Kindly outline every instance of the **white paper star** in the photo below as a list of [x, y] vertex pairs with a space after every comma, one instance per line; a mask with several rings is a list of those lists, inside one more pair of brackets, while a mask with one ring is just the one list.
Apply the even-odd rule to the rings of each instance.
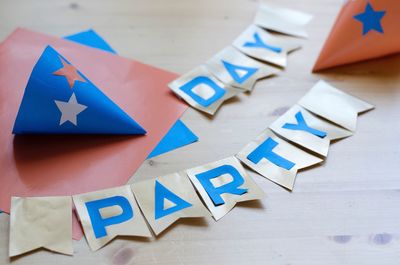
[[60, 126], [64, 123], [68, 121], [69, 121], [76, 126], [77, 126], [77, 115], [87, 108], [87, 106], [79, 104], [78, 103], [74, 94], [75, 93], [73, 93], [68, 102], [59, 101], [55, 100], [55, 102], [61, 113], [62, 114], [60, 120]]

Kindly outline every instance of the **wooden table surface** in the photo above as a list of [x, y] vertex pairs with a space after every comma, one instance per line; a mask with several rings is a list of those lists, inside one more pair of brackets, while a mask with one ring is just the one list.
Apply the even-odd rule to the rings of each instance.
[[[310, 38], [304, 41], [304, 47], [290, 56], [288, 66], [281, 76], [259, 82], [252, 95], [240, 95], [238, 99], [225, 104], [212, 121], [190, 108], [182, 118], [200, 138], [199, 142], [145, 162], [132, 178], [132, 182], [184, 169], [233, 155], [258, 134], [310, 89], [316, 81], [322, 78], [343, 90], [375, 104], [376, 109], [359, 117], [357, 134], [331, 146], [330, 155], [324, 164], [299, 173], [293, 193], [289, 192], [254, 173], [250, 173], [268, 195], [262, 202], [243, 203], [217, 223], [210, 218], [205, 220], [192, 219], [179, 222], [156, 239], [144, 240], [125, 238], [116, 240], [97, 252], [91, 252], [84, 238], [74, 244], [75, 253], [72, 257], [41, 251], [12, 260], [13, 264], [41, 265], [46, 264], [112, 264], [116, 265], [135, 264], [278, 264], [291, 265], [372, 264], [389, 265], [400, 264], [400, 129], [400, 55], [340, 68], [321, 74], [311, 74], [310, 70], [341, 5], [343, 0], [276, 0], [271, 2], [312, 13], [316, 16], [309, 26]], [[0, 39], [3, 39], [17, 27], [21, 26], [59, 36], [65, 35], [93, 27], [122, 55], [177, 72], [183, 73], [204, 62], [215, 53], [227, 45], [252, 22], [259, 2], [252, 0], [148, 0], [144, 1], [122, 0], [82, 0], [73, 1], [35, 0], [0, 0]], [[0, 264], [9, 264], [8, 249], [9, 216], [0, 214]]]

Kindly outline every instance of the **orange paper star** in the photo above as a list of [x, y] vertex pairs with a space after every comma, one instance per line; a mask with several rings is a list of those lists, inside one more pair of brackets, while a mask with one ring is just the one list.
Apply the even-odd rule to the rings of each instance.
[[80, 75], [75, 67], [70, 64], [67, 63], [63, 58], [59, 57], [63, 65], [63, 67], [52, 73], [55, 75], [60, 76], [64, 76], [67, 80], [71, 89], [72, 89], [73, 85], [74, 87], [75, 81], [79, 81], [86, 82], [86, 80]]

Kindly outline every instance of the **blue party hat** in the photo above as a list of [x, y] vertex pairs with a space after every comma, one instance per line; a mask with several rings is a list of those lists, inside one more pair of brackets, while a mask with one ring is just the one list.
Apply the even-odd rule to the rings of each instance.
[[25, 90], [23, 97], [13, 129], [13, 134], [117, 134], [121, 135], [144, 134], [147, 132], [134, 120], [62, 56], [48, 45], [34, 67]]

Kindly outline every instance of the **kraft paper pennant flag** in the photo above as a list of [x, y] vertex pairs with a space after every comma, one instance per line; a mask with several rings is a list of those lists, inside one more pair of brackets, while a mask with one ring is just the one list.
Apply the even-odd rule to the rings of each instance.
[[16, 134], [144, 134], [146, 131], [102, 92], [69, 62], [61, 55], [48, 45], [34, 67], [26, 88], [14, 126], [13, 133]]
[[222, 104], [226, 100], [235, 96], [244, 91], [224, 84], [214, 77], [204, 65], [202, 65], [181, 76], [177, 79], [173, 81], [168, 85], [174, 93], [183, 99], [193, 107], [208, 114], [213, 115]]
[[36, 249], [43, 248], [56, 252], [68, 255], [73, 255], [72, 234], [72, 201], [70, 196], [62, 196], [58, 197], [12, 197], [11, 203], [10, 222], [9, 256], [13, 257]]
[[312, 20], [313, 16], [309, 14], [295, 10], [285, 8], [276, 6], [263, 1], [260, 6], [256, 15], [254, 22], [257, 25], [266, 29], [290, 35], [301, 37], [308, 37], [305, 27], [308, 23]]
[[212, 57], [206, 64], [209, 70], [220, 80], [226, 84], [243, 89], [250, 92], [253, 88], [257, 80], [277, 74], [280, 70], [278, 69], [259, 62], [243, 54], [231, 46], [224, 49]]
[[343, 5], [339, 14], [324, 45], [314, 66], [313, 71], [318, 71], [336, 66], [384, 56], [391, 54], [400, 52], [400, 36], [398, 27], [400, 24], [400, 2], [391, 0], [355, 0], [347, 2]]
[[357, 117], [359, 113], [373, 109], [375, 107], [368, 103], [341, 91], [321, 80], [298, 102], [298, 104], [317, 115], [322, 117], [351, 131], [355, 131], [356, 129]]
[[[186, 145], [196, 142], [198, 138], [181, 120], [177, 120], [176, 122], [164, 136], [158, 144], [149, 155], [147, 158], [151, 158], [168, 152]], [[91, 47], [100, 49], [111, 53], [116, 54], [115, 50], [94, 30], [90, 29], [91, 30], [84, 31], [71, 35], [64, 37], [65, 39], [78, 43]]]
[[307, 149], [323, 156], [327, 156], [329, 149], [330, 141], [347, 137], [352, 135], [353, 133], [317, 117], [305, 109], [298, 105], [295, 105], [270, 125], [270, 129], [272, 130], [277, 134], [292, 142], [304, 147]]
[[250, 25], [245, 31], [240, 34], [238, 38], [234, 40], [233, 45], [235, 47], [242, 52], [247, 55], [266, 62], [282, 67], [285, 67], [287, 64], [287, 54], [290, 52], [300, 48], [301, 46], [298, 40], [293, 39], [285, 36], [274, 35], [260, 28], [255, 25]]
[[181, 218], [205, 217], [210, 216], [210, 214], [201, 201], [186, 174], [178, 172], [175, 173], [136, 183], [131, 185], [134, 194], [145, 217], [155, 234], [158, 235], [168, 227]]
[[[66, 40], [25, 29], [17, 29], [0, 44], [0, 69], [8, 69], [0, 72], [0, 102], [1, 110], [4, 115], [0, 115], [0, 145], [3, 149], [0, 153], [0, 167], [2, 171], [0, 175], [0, 209], [9, 213], [11, 195], [20, 194], [27, 196], [39, 196], [72, 195], [126, 184], [129, 179], [187, 108], [187, 104], [178, 99], [166, 85], [179, 76], [175, 74], [143, 63]], [[141, 137], [98, 135], [52, 135], [16, 136], [11, 133], [26, 85], [34, 67], [48, 44], [70, 61], [123, 110], [136, 120], [147, 131], [146, 135]], [[79, 239], [84, 235], [78, 222], [73, 216], [73, 239]]]
[[128, 236], [151, 237], [151, 233], [137, 204], [129, 185], [122, 186], [73, 196], [73, 200], [89, 246], [94, 251], [99, 249], [118, 236]]
[[229, 157], [224, 159], [204, 165], [186, 170], [186, 172], [205, 203], [212, 214], [215, 220], [219, 220], [235, 207], [236, 203], [244, 201], [257, 200], [265, 197], [264, 193], [246, 172], [238, 160], [234, 157]]
[[297, 172], [301, 169], [317, 164], [323, 161], [323, 160], [304, 151], [298, 148], [275, 135], [271, 130], [267, 129], [254, 140], [244, 147], [236, 156], [245, 164], [259, 174], [284, 187], [290, 190], [293, 189]]

